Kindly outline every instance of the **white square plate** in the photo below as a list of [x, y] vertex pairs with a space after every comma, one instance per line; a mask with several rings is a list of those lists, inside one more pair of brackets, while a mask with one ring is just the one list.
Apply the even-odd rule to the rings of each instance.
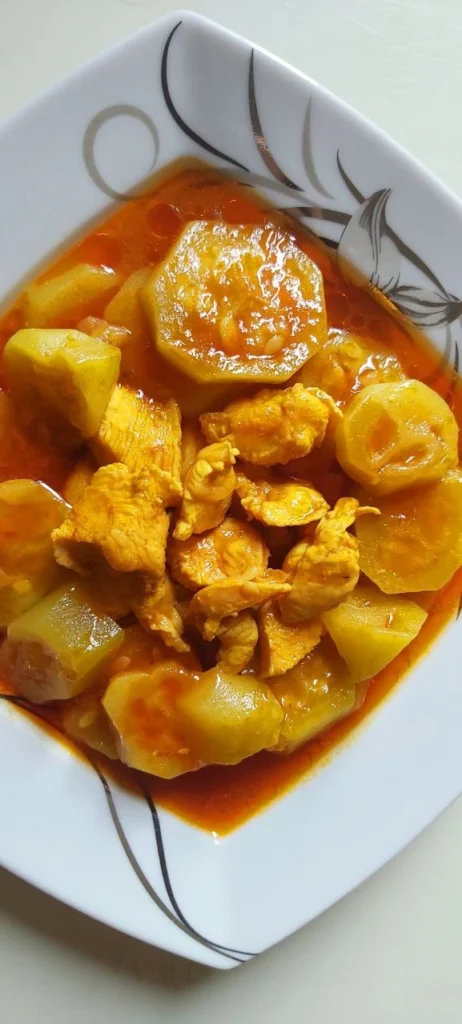
[[[458, 296], [462, 219], [461, 204], [394, 143], [313, 82], [246, 41], [193, 14], [180, 13], [161, 20], [101, 56], [13, 117], [0, 131], [0, 282], [4, 302], [46, 261], [133, 191], [148, 175], [180, 157], [197, 157], [235, 172], [328, 241], [346, 266], [354, 266], [358, 280], [372, 281], [433, 338], [446, 361], [458, 371], [462, 304]], [[70, 904], [130, 934], [184, 956], [221, 968], [232, 967], [294, 931], [367, 877], [427, 825], [462, 790], [462, 692], [458, 662], [460, 626], [454, 625], [351, 741], [325, 767], [226, 838], [220, 841], [117, 787], [4, 700], [0, 702], [0, 859], [6, 867]]]

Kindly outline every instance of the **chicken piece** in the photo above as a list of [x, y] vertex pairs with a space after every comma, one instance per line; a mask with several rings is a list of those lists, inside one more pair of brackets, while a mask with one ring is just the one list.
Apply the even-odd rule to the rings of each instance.
[[378, 510], [370, 506], [361, 507], [355, 498], [340, 498], [332, 510], [323, 517], [317, 526], [312, 540], [300, 541], [288, 554], [283, 564], [283, 569], [288, 575], [291, 585], [291, 592], [279, 602], [283, 620], [287, 623], [294, 623], [309, 619], [338, 604], [357, 584], [359, 577], [359, 553], [356, 538], [346, 532], [359, 516], [370, 513], [380, 514]]
[[181, 453], [182, 463], [181, 472], [182, 480], [184, 480], [186, 474], [195, 461], [200, 451], [204, 446], [204, 437], [197, 422], [190, 421], [183, 424], [181, 443]]
[[201, 449], [185, 477], [183, 495], [177, 522], [173, 532], [174, 539], [187, 540], [194, 534], [202, 533], [217, 526], [223, 521], [231, 501], [235, 485], [235, 475], [234, 466], [238, 450], [232, 447], [229, 441], [223, 441]]
[[225, 438], [238, 448], [241, 458], [251, 463], [263, 466], [282, 464], [303, 456], [322, 443], [326, 432], [330, 417], [337, 415], [332, 411], [336, 408], [330, 396], [318, 389], [304, 387], [301, 383], [282, 390], [262, 389], [252, 397], [239, 399], [231, 403], [221, 412], [207, 413], [200, 417], [201, 427], [208, 441], [218, 441]]
[[267, 600], [273, 598], [288, 594], [291, 588], [287, 580], [287, 574], [279, 570], [267, 570], [262, 575], [252, 580], [237, 578], [223, 580], [206, 587], [197, 592], [191, 600], [190, 611], [195, 618], [199, 630], [205, 640], [215, 639], [223, 619], [250, 608], [257, 608]]
[[145, 629], [159, 636], [167, 646], [184, 653], [190, 650], [190, 646], [182, 639], [183, 627], [183, 620], [175, 605], [175, 597], [172, 582], [167, 574], [160, 579], [155, 579], [145, 576], [141, 583], [140, 589], [132, 602], [132, 610]]
[[250, 516], [267, 525], [275, 527], [300, 526], [320, 519], [330, 509], [322, 494], [303, 481], [282, 481], [276, 477], [269, 475], [262, 479], [251, 479], [243, 473], [236, 473], [237, 486], [236, 490], [244, 509]]
[[170, 491], [167, 504], [177, 504], [182, 492], [181, 481], [181, 418], [177, 403], [174, 399], [161, 400], [147, 399], [130, 389], [120, 385], [114, 389], [97, 434], [92, 443], [94, 452], [100, 463], [123, 462], [133, 473], [148, 472], [153, 465], [164, 474], [166, 485]]
[[194, 591], [223, 579], [237, 576], [241, 578], [250, 579], [263, 573], [267, 567], [269, 553], [260, 535], [249, 524], [227, 516], [220, 525], [200, 535], [195, 535], [184, 541], [173, 539], [169, 542], [167, 550], [167, 559], [174, 579], [188, 589]]
[[120, 572], [142, 571], [161, 579], [165, 571], [165, 554], [169, 519], [164, 507], [165, 496], [162, 489], [163, 481], [154, 479], [152, 473], [135, 475], [122, 463], [99, 468], [63, 525], [52, 532], [55, 556], [59, 564], [83, 574], [101, 553], [112, 568]]
[[218, 667], [237, 675], [248, 666], [254, 654], [258, 641], [259, 636], [257, 623], [249, 611], [243, 610], [236, 615], [222, 621], [217, 633], [220, 640], [218, 656]]
[[268, 564], [270, 568], [280, 569], [287, 554], [297, 540], [297, 531], [292, 528], [267, 526], [262, 525], [259, 531], [270, 553]]
[[97, 468], [91, 457], [83, 457], [77, 461], [66, 480], [63, 490], [63, 497], [71, 506], [75, 505], [82, 495], [85, 489], [90, 482]]
[[269, 677], [281, 675], [290, 670], [311, 652], [319, 642], [325, 630], [320, 619], [316, 618], [292, 624], [288, 624], [283, 621], [280, 611], [275, 601], [265, 603], [260, 609], [258, 618], [260, 645], [260, 676]]

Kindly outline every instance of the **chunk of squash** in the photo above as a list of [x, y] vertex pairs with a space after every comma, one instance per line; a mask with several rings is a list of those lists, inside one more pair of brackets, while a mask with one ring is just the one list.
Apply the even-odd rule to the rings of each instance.
[[32, 284], [27, 289], [24, 296], [24, 308], [26, 325], [30, 327], [41, 327], [59, 317], [101, 298], [120, 285], [122, 279], [121, 275], [106, 267], [81, 263], [58, 275], [41, 282]]
[[445, 401], [428, 386], [416, 379], [397, 383], [369, 385], [353, 399], [337, 429], [336, 448], [338, 461], [347, 474], [366, 488], [374, 495], [383, 495], [418, 485], [427, 484], [441, 479], [448, 470], [456, 466], [458, 461], [458, 427], [454, 416]]
[[54, 492], [43, 484], [28, 479], [4, 481], [0, 486], [0, 568], [4, 571], [0, 585], [0, 627], [5, 627], [13, 619], [32, 606], [59, 582], [59, 570], [54, 559], [50, 532], [62, 523], [67, 513], [66, 503]]
[[100, 693], [92, 690], [81, 694], [65, 703], [60, 715], [60, 723], [67, 735], [82, 745], [87, 746], [111, 759], [117, 759], [118, 755], [114, 737], [106, 715], [102, 706]]
[[176, 706], [183, 734], [188, 745], [198, 758], [207, 763], [226, 764], [235, 764], [265, 748], [274, 746], [277, 742], [283, 717], [281, 707], [268, 686], [251, 675], [232, 675], [218, 667], [201, 674], [196, 684], [178, 696]]
[[195, 380], [202, 382], [233, 380], [266, 382], [285, 381], [300, 368], [326, 338], [326, 324], [322, 276], [317, 266], [297, 246], [289, 234], [273, 226], [233, 226], [218, 222], [197, 221], [187, 225], [161, 265], [156, 268], [142, 290], [144, 306], [151, 325], [158, 351], [179, 369]]
[[86, 591], [75, 583], [67, 583], [55, 590], [13, 621], [8, 626], [7, 637], [0, 651], [0, 669], [16, 691], [34, 703], [41, 704], [53, 700], [64, 700], [75, 696], [93, 684], [123, 640], [123, 630], [108, 616], [95, 614]]
[[27, 425], [34, 423], [42, 434], [45, 429], [56, 444], [63, 447], [78, 446], [82, 440], [93, 436], [98, 429], [118, 376], [121, 352], [115, 347], [77, 331], [62, 329], [22, 329], [10, 338], [4, 349], [3, 360], [4, 371], [22, 421]]
[[360, 682], [371, 678], [388, 664], [416, 637], [427, 617], [427, 613], [416, 603], [405, 598], [386, 596], [374, 587], [359, 585], [341, 604], [323, 613], [321, 617], [339, 653], [345, 661], [355, 681]]
[[133, 768], [164, 778], [172, 778], [203, 766], [201, 762], [190, 749], [183, 734], [175, 708], [175, 700], [180, 692], [193, 686], [198, 678], [191, 669], [186, 668], [184, 660], [176, 655], [175, 660], [165, 660], [148, 671], [131, 671], [119, 674], [113, 677], [103, 697], [102, 704], [113, 728], [119, 757], [126, 764]]
[[129, 330], [134, 337], [139, 337], [147, 328], [146, 318], [140, 301], [141, 289], [146, 283], [152, 274], [153, 266], [145, 266], [133, 272], [126, 280], [105, 308], [104, 313], [105, 320]]
[[269, 682], [274, 695], [280, 703], [283, 711], [283, 719], [279, 738], [274, 747], [275, 752], [289, 753], [332, 725], [355, 709], [356, 705], [356, 688], [346, 666], [329, 637], [324, 637], [311, 653], [285, 674], [271, 678]]
[[[420, 487], [374, 500], [382, 515], [360, 518], [356, 524], [356, 534], [359, 546], [359, 567], [385, 594], [395, 594], [438, 590], [446, 584], [462, 564], [462, 472], [458, 469], [449, 471], [441, 481], [425, 487]], [[366, 500], [366, 495], [361, 493], [360, 498]]]

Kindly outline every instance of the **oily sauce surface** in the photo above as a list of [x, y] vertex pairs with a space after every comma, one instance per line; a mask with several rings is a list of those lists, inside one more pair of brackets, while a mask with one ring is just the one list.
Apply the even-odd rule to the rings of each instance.
[[[417, 638], [370, 683], [362, 708], [287, 758], [265, 752], [231, 767], [208, 767], [169, 781], [143, 775], [143, 784], [149, 786], [155, 801], [193, 823], [217, 834], [225, 834], [288, 789], [322, 760], [366, 718], [457, 612], [462, 586], [462, 569], [441, 593], [414, 595], [414, 599], [424, 604], [429, 616]], [[160, 262], [188, 220], [221, 219], [230, 224], [260, 224], [269, 220], [268, 210], [237, 183], [219, 176], [209, 169], [195, 168], [179, 171], [146, 196], [128, 203], [46, 270], [47, 278], [80, 262], [110, 267], [127, 275], [142, 267]], [[390, 350], [390, 358], [397, 354], [407, 374], [428, 383], [449, 401], [460, 426], [462, 422], [462, 393], [441, 363], [441, 357], [424, 344], [414, 340], [394, 317], [369, 294], [344, 281], [331, 255], [313, 238], [291, 223], [290, 227], [299, 246], [317, 263], [323, 274], [329, 328], [345, 334], [351, 332]], [[59, 492], [72, 466], [72, 459], [57, 453], [44, 453], [43, 449], [11, 428], [0, 453], [0, 480], [28, 477], [41, 480]], [[190, 391], [198, 386], [163, 360], [154, 349], [147, 329], [128, 365], [123, 365], [120, 380], [153, 398], [173, 391], [184, 411]], [[9, 337], [24, 324], [20, 307], [14, 307], [0, 319], [0, 353]], [[65, 323], [55, 322], [52, 326], [75, 327], [84, 316], [102, 316], [107, 296], [103, 300], [65, 314]], [[106, 760], [106, 770], [130, 786], [137, 773]], [[374, 365], [373, 357], [368, 357], [357, 378], [365, 382]], [[320, 489], [328, 495], [331, 481], [320, 476]], [[50, 727], [54, 725], [53, 709], [44, 712]], [[0, 420], [3, 413], [0, 390]], [[282, 223], [276, 213], [274, 223]]]

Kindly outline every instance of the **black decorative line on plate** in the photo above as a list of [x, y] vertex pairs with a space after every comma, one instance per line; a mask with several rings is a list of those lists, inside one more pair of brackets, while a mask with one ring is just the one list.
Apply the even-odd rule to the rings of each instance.
[[341, 211], [333, 210], [317, 206], [308, 206], [300, 205], [286, 208], [280, 207], [278, 211], [292, 216], [296, 213], [305, 218], [317, 219], [339, 224], [346, 226], [351, 219], [349, 214], [346, 214]]
[[[151, 814], [160, 866], [165, 886], [167, 892], [172, 906], [180, 920], [186, 927], [191, 935], [196, 938], [200, 939], [210, 945], [209, 941], [190, 924], [183, 914], [177, 902], [172, 886], [169, 874], [162, 834], [160, 821], [158, 813], [149, 790], [145, 790], [144, 795]], [[229, 954], [235, 954], [240, 958], [251, 958], [258, 954], [239, 950], [216, 943], [213, 943], [213, 948], [218, 951], [224, 951]]]
[[[109, 783], [98, 761], [81, 744], [75, 743], [79, 750], [83, 754], [101, 782], [114, 826], [121, 845], [132, 868], [150, 898], [168, 919], [185, 934], [210, 950], [237, 963], [243, 963], [256, 954], [235, 950], [209, 940], [194, 928], [187, 920], [181, 910], [174, 895], [169, 874], [158, 814], [151, 796], [140, 786], [140, 794], [147, 802], [154, 827], [158, 857], [163, 879], [173, 910], [166, 905], [147, 878], [134, 853], [120, 819]], [[48, 725], [48, 719], [40, 713], [40, 708], [32, 704], [24, 698], [13, 694], [0, 693], [0, 699], [17, 707]], [[66, 735], [58, 726], [53, 724], [53, 728], [62, 735]]]
[[250, 57], [248, 81], [248, 97], [249, 109], [254, 139], [260, 154], [265, 165], [277, 180], [289, 188], [302, 193], [303, 189], [290, 179], [283, 171], [271, 153], [268, 146], [264, 133], [257, 106], [255, 86], [254, 63], [254, 51], [252, 48]]
[[150, 172], [152, 172], [156, 164], [159, 151], [159, 139], [157, 129], [150, 116], [139, 107], [129, 104], [116, 104], [103, 109], [92, 118], [85, 131], [82, 146], [83, 158], [89, 175], [96, 185], [110, 198], [119, 201], [125, 201], [138, 198], [144, 189], [125, 192], [120, 192], [112, 188], [105, 180], [98, 168], [95, 155], [95, 146], [98, 133], [103, 125], [119, 116], [129, 116], [143, 124], [149, 131], [153, 144], [153, 155]]
[[186, 123], [176, 109], [172, 100], [168, 82], [168, 57], [171, 44], [173, 38], [183, 21], [179, 21], [176, 26], [172, 29], [166, 41], [162, 55], [161, 68], [161, 83], [163, 95], [168, 109], [175, 122], [188, 137], [210, 153], [221, 159], [246, 172], [249, 170], [245, 165], [229, 156], [206, 141], [191, 128]]

